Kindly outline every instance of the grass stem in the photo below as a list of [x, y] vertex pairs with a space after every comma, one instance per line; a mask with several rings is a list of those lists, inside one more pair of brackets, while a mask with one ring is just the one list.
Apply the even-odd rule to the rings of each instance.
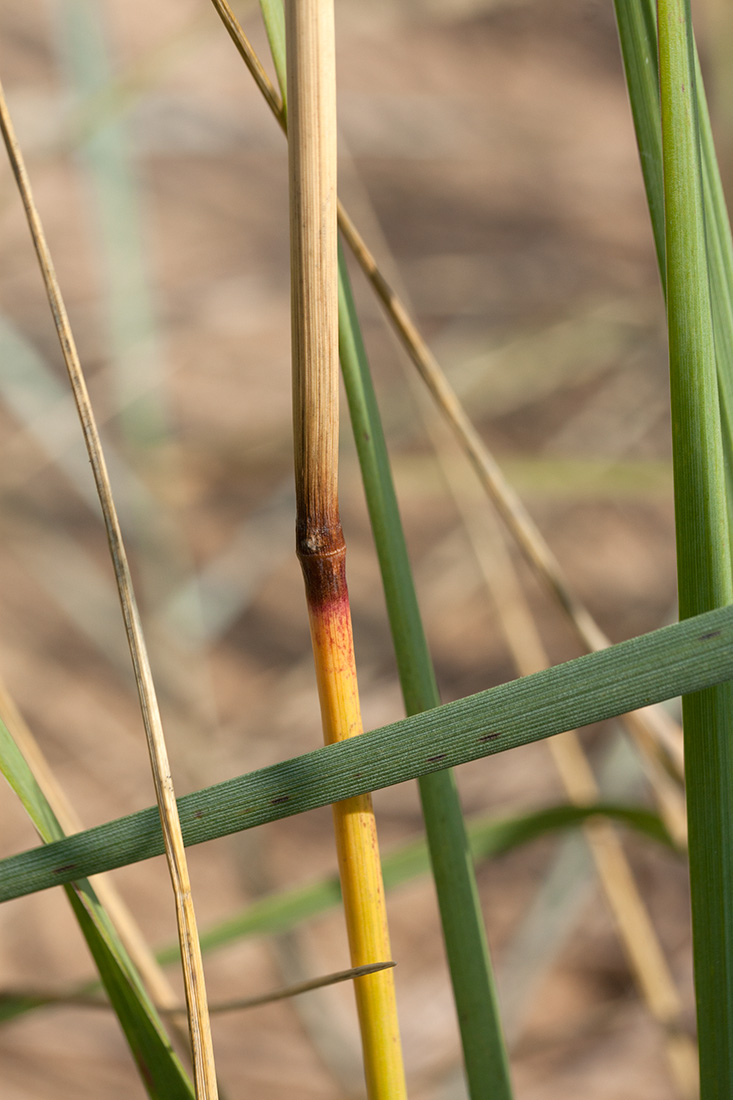
[[200, 1100], [216, 1100], [217, 1088], [202, 962], [183, 840], [158, 705], [130, 572], [100, 439], [79, 358], [52, 260], [3, 92], [0, 84], [0, 126], [8, 155], [23, 203], [77, 408], [102, 510], [140, 702], [175, 902], [188, 1009], [196, 1094]]
[[[706, 239], [694, 55], [689, 0], [658, 0], [660, 94], [665, 211], [666, 272], [679, 603], [680, 619], [733, 603], [728, 522], [708, 253]], [[682, 699], [687, 782], [694, 959], [700, 1053], [701, 1097], [706, 1100], [733, 1096], [733, 920], [733, 687], [728, 683]]]
[[[328, 0], [289, 0], [285, 7], [288, 66], [288, 134], [290, 193], [294, 437], [296, 494], [296, 549], [303, 570], [325, 743], [343, 741], [362, 732], [350, 613], [345, 573], [345, 546], [338, 512], [338, 340], [335, 51], [332, 3]], [[355, 968], [391, 957], [384, 894], [371, 795], [365, 794], [335, 804], [333, 809], [341, 883], [352, 963]], [[406, 1092], [392, 971], [386, 970], [354, 979], [368, 1093], [372, 1100], [399, 1100]]]

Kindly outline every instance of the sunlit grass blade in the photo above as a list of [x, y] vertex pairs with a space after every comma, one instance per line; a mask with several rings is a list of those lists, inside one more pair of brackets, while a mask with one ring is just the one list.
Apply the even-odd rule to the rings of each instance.
[[[706, 238], [692, 34], [689, 0], [658, 0], [660, 94], [663, 144], [667, 294], [680, 619], [733, 602], [730, 552]], [[733, 716], [733, 685], [727, 683], [683, 699], [693, 926], [693, 945], [700, 1053], [701, 1094], [704, 1100], [733, 1096], [733, 1061], [730, 1044], [733, 1025]]]
[[197, 1097], [216, 1100], [217, 1088], [203, 971], [185, 853], [158, 704], [127, 558], [100, 439], [85, 380], [52, 260], [30, 185], [23, 158], [0, 84], [0, 127], [8, 156], [22, 201], [75, 401], [103, 515], [144, 724], [155, 790], [165, 841], [165, 848], [174, 894], [189, 1018], [195, 1084]]
[[657, 258], [663, 289], [666, 294], [666, 252], [664, 228], [664, 192], [663, 187], [661, 123], [659, 105], [659, 79], [655, 5], [653, 0], [613, 0], [629, 97], [640, 156], [640, 160], [651, 220]]
[[[180, 798], [179, 809], [185, 844], [196, 844], [448, 768], [625, 713], [629, 709], [698, 691], [733, 678], [733, 608], [725, 607], [667, 627], [411, 717], [361, 736], [325, 747]], [[163, 847], [159, 821], [152, 807], [49, 846], [0, 860], [0, 902], [161, 854]]]
[[[340, 742], [360, 734], [362, 729], [345, 567], [345, 546], [338, 511], [338, 286], [336, 204], [336, 101], [334, 15], [331, 0], [288, 0], [286, 7], [288, 143], [290, 194], [291, 296], [293, 364], [293, 403], [296, 503], [296, 547], [304, 579], [325, 742]], [[374, 815], [369, 793], [333, 805], [337, 850], [352, 966], [360, 966], [391, 957]], [[359, 977], [354, 983], [361, 1034], [367, 1090], [370, 1100], [399, 1100], [406, 1092], [393, 975], [390, 970]]]
[[[286, 132], [286, 112], [283, 100], [276, 90], [249, 41], [227, 0], [210, 0], [221, 20], [234, 45], [248, 69], [283, 132]], [[277, 32], [278, 42], [284, 31], [284, 23], [282, 30]], [[263, 10], [270, 11], [270, 4]]]
[[[494, 981], [476, 883], [467, 853], [467, 838], [454, 777], [448, 770], [420, 778], [419, 788], [461, 1035], [469, 1094], [477, 1100], [489, 1094], [496, 1098], [512, 1096], [508, 1060], [500, 1021]], [[408, 715], [438, 707], [440, 699], [419, 611], [380, 418], [350, 286], [345, 257], [339, 252], [339, 344], [343, 375], [372, 528], [375, 539], [403, 696]]]
[[[180, 1063], [172, 1050], [156, 1012], [117, 935], [89, 882], [81, 877], [72, 885], [66, 886], [67, 895], [96, 964], [103, 984], [118, 1017], [149, 1094], [153, 1100], [192, 1100], [193, 1090]], [[48, 843], [61, 839], [64, 834], [52, 810], [5, 725], [0, 721], [0, 769], [21, 800], [42, 839]]]
[[729, 538], [733, 540], [733, 238], [714, 146], [712, 131], [697, 52], [695, 49], [695, 64], [696, 96], [703, 175], [703, 187], [707, 252], [720, 405], [721, 426], [727, 497]]

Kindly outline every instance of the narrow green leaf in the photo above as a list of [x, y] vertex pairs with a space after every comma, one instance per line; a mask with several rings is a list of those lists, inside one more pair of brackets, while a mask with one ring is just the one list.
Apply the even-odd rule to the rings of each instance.
[[[88, 881], [81, 877], [65, 888], [72, 908], [97, 966], [101, 979], [124, 1032], [143, 1081], [152, 1100], [192, 1100], [193, 1090], [134, 968]], [[53, 812], [7, 728], [0, 721], [0, 769], [17, 794], [42, 838], [48, 843], [62, 840], [64, 834]]]
[[[511, 1100], [512, 1091], [491, 961], [457, 788], [452, 771], [441, 771], [419, 778], [419, 789], [461, 1037], [468, 1088], [472, 1100], [481, 1100], [489, 1094], [497, 1100]], [[349, 409], [376, 546], [403, 695], [408, 715], [438, 707], [440, 699], [418, 606], [382, 426], [352, 294], [343, 249], [339, 245], [339, 349]]]
[[285, 111], [287, 111], [287, 93], [286, 48], [284, 11], [282, 0], [259, 0], [269, 45], [274, 64], [281, 97]]
[[[437, 771], [501, 752], [682, 694], [695, 692], [733, 678], [733, 606], [704, 614], [426, 712], [338, 744], [324, 746], [306, 754], [180, 798], [179, 807], [184, 840], [189, 846]], [[159, 855], [164, 850], [157, 809], [153, 807], [0, 862], [0, 901]]]
[[[660, 94], [663, 142], [668, 319], [680, 618], [685, 618], [733, 602], [728, 524], [706, 237], [692, 33], [689, 0], [658, 0]], [[733, 1051], [730, 1041], [733, 1015], [733, 687], [729, 682], [683, 700], [695, 974], [700, 1054], [701, 1095], [706, 1100], [733, 1096]]]
[[[468, 822], [466, 828], [472, 860], [478, 862], [506, 853], [547, 833], [581, 827], [589, 818], [600, 817], [614, 820], [645, 837], [672, 849], [674, 844], [658, 814], [643, 808], [606, 802], [583, 805], [563, 804], [521, 814], [508, 815], [504, 817], [484, 816]], [[311, 883], [265, 896], [238, 913], [203, 931], [199, 937], [203, 952], [213, 951], [250, 936], [279, 934], [290, 930], [337, 906], [341, 899], [339, 877], [335, 874]], [[385, 887], [390, 890], [421, 876], [431, 870], [427, 842], [420, 838], [386, 854], [382, 861]], [[0, 995], [0, 1023], [49, 1003], [41, 997], [17, 994]], [[157, 961], [163, 965], [175, 964], [179, 958], [179, 947], [177, 941], [157, 952]], [[92, 992], [95, 986], [85, 986], [83, 992]]]
[[656, 22], [654, 0], [614, 0], [615, 10], [622, 56], [652, 226], [657, 257], [663, 288], [666, 293], [666, 270], [664, 220], [664, 196], [662, 170], [662, 150]]
[[[701, 153], [706, 237], [720, 403], [723, 448], [725, 457], [729, 536], [733, 539], [733, 242], [714, 145], [699, 61], [695, 50], [696, 95]], [[664, 239], [664, 195], [655, 0], [614, 0], [624, 65], [663, 289], [666, 295], [666, 249]]]
[[[564, 804], [504, 817], [486, 816], [467, 822], [466, 829], [471, 856], [474, 862], [483, 861], [508, 852], [547, 833], [580, 827], [591, 817], [610, 818], [652, 840], [674, 850], [674, 844], [657, 813], [641, 808], [601, 802], [584, 806]], [[202, 950], [207, 951], [218, 949], [247, 936], [285, 932], [334, 907], [341, 900], [337, 875], [310, 884], [264, 897], [248, 907], [242, 912], [204, 931], [201, 936]], [[385, 888], [392, 889], [421, 876], [431, 869], [427, 842], [421, 838], [387, 853], [382, 860]], [[157, 954], [158, 961], [166, 965], [175, 962], [178, 956], [177, 945], [173, 944]]]
[[695, 71], [700, 138], [703, 169], [703, 187], [708, 267], [711, 291], [713, 325], [720, 404], [721, 429], [725, 467], [729, 539], [733, 540], [733, 240], [714, 146], [710, 122], [697, 53], [695, 59]]

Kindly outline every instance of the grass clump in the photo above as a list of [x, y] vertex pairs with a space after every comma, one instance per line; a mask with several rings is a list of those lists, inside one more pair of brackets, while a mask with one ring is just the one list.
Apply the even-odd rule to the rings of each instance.
[[[694, 1053], [681, 1000], [614, 827], [623, 822], [680, 850], [687, 838], [680, 818], [682, 758], [678, 724], [659, 704], [682, 693], [702, 1100], [730, 1094], [729, 836], [728, 743], [733, 650], [729, 517], [731, 437], [728, 423], [733, 253], [690, 24], [689, 3], [659, 0], [659, 40], [652, 3], [615, 5], [667, 310], [669, 332], [680, 623], [613, 645], [515, 492], [404, 303], [375, 260], [352, 216], [336, 198], [333, 15], [319, 0], [287, 5], [285, 23], [279, 0], [260, 4], [280, 92], [270, 80], [226, 0], [213, 0], [217, 13], [289, 141], [291, 210], [297, 552], [301, 561], [326, 746], [306, 752], [294, 750], [232, 780], [194, 769], [193, 793], [175, 803], [135, 602], [122, 598], [165, 823], [151, 808], [67, 837], [8, 728], [2, 727], [4, 768], [42, 837], [43, 846], [0, 862], [0, 897], [4, 900], [63, 884], [151, 1096], [216, 1095], [196, 926], [181, 920], [193, 1040], [194, 1085], [190, 1085], [162, 1027], [167, 992], [151, 997], [87, 876], [169, 852], [184, 919], [191, 899], [182, 847], [245, 833], [256, 851], [267, 824], [333, 804], [340, 876], [267, 896], [201, 937], [207, 949], [262, 931], [302, 948], [302, 925], [343, 898], [353, 967], [391, 962], [371, 792], [418, 778], [427, 839], [397, 850], [383, 862], [388, 887], [431, 871], [435, 884], [469, 1095], [510, 1098], [510, 1071], [472, 860], [562, 828], [583, 828], [596, 862], [633, 975], [662, 1031], [678, 1093], [694, 1097]], [[346, 255], [336, 251], [337, 226], [508, 532], [588, 655], [561, 664], [545, 652], [518, 569], [499, 543], [487, 553], [481, 533], [473, 535], [520, 678], [442, 705], [413, 577], [382, 425]], [[362, 733], [337, 486], [339, 356], [381, 575], [406, 718]], [[454, 766], [507, 752], [562, 733], [551, 745], [568, 801], [478, 823], [463, 821]], [[353, 974], [369, 1096], [406, 1096], [392, 969]], [[622, 715], [641, 753], [657, 811], [607, 798], [574, 729]], [[39, 985], [35, 991], [13, 990], [2, 1004], [5, 1020], [65, 999]], [[99, 476], [118, 579], [129, 594], [132, 588], [109, 490]], [[156, 415], [156, 438], [145, 446], [163, 448], [170, 424]], [[468, 530], [485, 504], [473, 495], [465, 510]], [[122, 429], [126, 451], [138, 445], [128, 416]], [[74, 367], [73, 340], [64, 328], [61, 342]], [[178, 668], [178, 701], [190, 697]], [[86, 401], [84, 384], [72, 369], [72, 383]], [[188, 591], [205, 588], [194, 570]], [[52, 293], [54, 315], [61, 322], [63, 307]], [[95, 435], [88, 405], [81, 421]], [[97, 441], [91, 450], [93, 465], [101, 468]], [[104, 100], [93, 124], [104, 126]]]

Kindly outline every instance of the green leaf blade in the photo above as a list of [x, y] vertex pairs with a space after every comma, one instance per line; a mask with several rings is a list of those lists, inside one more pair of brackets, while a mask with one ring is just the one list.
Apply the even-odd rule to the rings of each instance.
[[[695, 692], [733, 678], [733, 606], [704, 614], [426, 712], [338, 744], [321, 747], [306, 754], [191, 794], [178, 800], [185, 844], [200, 843], [460, 764], [610, 718], [648, 704]], [[0, 862], [0, 901], [159, 855], [163, 849], [157, 809], [150, 808]]]

